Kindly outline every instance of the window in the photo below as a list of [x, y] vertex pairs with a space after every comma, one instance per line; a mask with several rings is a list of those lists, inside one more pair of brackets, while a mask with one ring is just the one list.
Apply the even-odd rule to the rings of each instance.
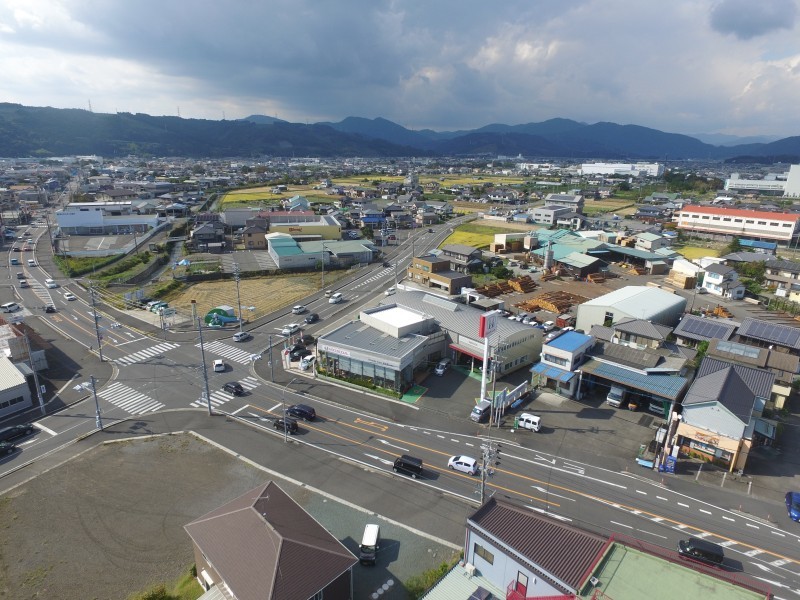
[[768, 223], [765, 221], [758, 221], [757, 225], [765, 225]]
[[742, 223], [743, 220], [739, 218], [740, 219], [734, 219], [734, 222], [737, 223]]
[[720, 219], [720, 217], [719, 216], [715, 216], [711, 218], [713, 219], [711, 220], [719, 221]]
[[703, 215], [701, 218], [701, 219], [708, 220], [710, 217], [706, 215]]
[[780, 225], [779, 224], [778, 222], [770, 222], [770, 226], [772, 227], [776, 227]]
[[729, 217], [724, 217], [722, 220], [726, 222], [730, 222], [731, 220], [731, 218]]
[[781, 227], [788, 228], [792, 227], [792, 224], [790, 223], [783, 223]]
[[754, 224], [754, 220], [746, 220], [745, 223], [748, 224]]
[[474, 543], [474, 554], [482, 558], [491, 565], [493, 565], [494, 559], [494, 555], [486, 549], [477, 543]]
[[543, 358], [544, 361], [549, 363], [554, 364], [561, 366], [565, 366], [568, 364], [568, 360], [564, 358], [559, 357], [549, 354], [545, 354]]

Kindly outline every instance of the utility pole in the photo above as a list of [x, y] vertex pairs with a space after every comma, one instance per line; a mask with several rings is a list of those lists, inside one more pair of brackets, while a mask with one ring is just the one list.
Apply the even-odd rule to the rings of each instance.
[[274, 366], [272, 348], [272, 335], [268, 334], [269, 351], [270, 373], [271, 382], [275, 383], [274, 382]]
[[100, 333], [98, 322], [98, 317], [96, 309], [95, 300], [95, 296], [93, 284], [90, 284], [90, 293], [95, 329], [96, 336], [98, 347], [98, 352], [100, 361], [103, 362], [104, 360], [102, 348], [102, 337]]
[[99, 406], [98, 398], [96, 392], [96, 381], [94, 375], [90, 376], [92, 392], [96, 408], [96, 427], [102, 431], [103, 429], [102, 419]]
[[234, 272], [234, 279], [236, 283], [237, 297], [238, 310], [239, 324], [239, 332], [242, 332], [243, 323], [241, 303], [240, 294], [240, 272], [239, 268], [238, 263], [234, 262], [233, 264]]
[[34, 381], [37, 392], [37, 397], [42, 415], [46, 415], [45, 406], [37, 371], [32, 355], [27, 332], [23, 330], [23, 337], [31, 368], [33, 372]]
[[207, 371], [205, 357], [201, 323], [201, 319], [197, 317], [197, 321], [199, 336], [202, 366], [202, 370], [204, 381], [204, 393], [207, 403], [208, 412], [209, 416], [213, 416]]
[[135, 244], [134, 246], [135, 254], [137, 255], [139, 254], [138, 247], [138, 241], [137, 234], [136, 225], [133, 225], [133, 232]]
[[493, 476], [494, 472], [494, 467], [500, 464], [499, 458], [501, 450], [501, 446], [492, 440], [487, 440], [487, 442], [481, 446], [482, 456], [481, 476], [479, 492], [480, 496], [480, 504], [483, 505], [486, 499], [485, 488], [486, 490], [487, 477]]
[[321, 260], [321, 289], [324, 290], [325, 286], [324, 278], [325, 276], [325, 243], [323, 239], [322, 243]]

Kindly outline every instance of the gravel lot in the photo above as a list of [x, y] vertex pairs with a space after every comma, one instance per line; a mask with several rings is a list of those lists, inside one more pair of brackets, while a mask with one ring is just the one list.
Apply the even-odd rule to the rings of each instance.
[[[190, 539], [183, 529], [183, 525], [269, 479], [268, 474], [189, 434], [113, 443], [91, 449], [72, 460], [17, 487], [0, 498], [0, 599], [58, 598], [63, 600], [124, 599], [157, 583], [171, 583], [187, 571], [194, 559]], [[391, 578], [395, 584], [381, 598], [402, 599], [408, 597], [401, 583], [410, 576], [455, 557], [455, 551], [374, 516], [368, 519], [381, 522], [388, 552], [375, 568], [355, 567], [355, 598], [365, 598]], [[366, 517], [364, 513], [304, 488], [277, 479], [277, 483], [348, 548], [355, 551]]]

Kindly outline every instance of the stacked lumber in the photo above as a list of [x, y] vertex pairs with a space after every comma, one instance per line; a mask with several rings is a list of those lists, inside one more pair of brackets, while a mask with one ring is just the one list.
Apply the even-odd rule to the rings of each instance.
[[586, 276], [587, 282], [594, 283], [603, 283], [606, 279], [605, 274], [601, 273], [592, 273]]
[[529, 275], [524, 275], [519, 277], [515, 278], [509, 280], [508, 283], [513, 289], [519, 292], [528, 293], [532, 292], [536, 289], [537, 285]]
[[510, 293], [515, 290], [506, 280], [501, 282], [493, 283], [476, 289], [476, 292], [491, 297], [495, 297], [504, 294]]
[[538, 309], [546, 310], [560, 315], [566, 313], [573, 306], [585, 302], [587, 298], [566, 292], [562, 291], [553, 291], [551, 292], [546, 292], [523, 302], [513, 305], [525, 311], [532, 312]]
[[632, 266], [628, 269], [628, 273], [635, 275], [643, 275], [647, 274], [647, 269], [642, 267]]

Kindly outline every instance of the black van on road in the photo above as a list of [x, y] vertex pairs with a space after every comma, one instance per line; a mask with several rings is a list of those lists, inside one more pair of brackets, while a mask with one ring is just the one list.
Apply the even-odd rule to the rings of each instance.
[[408, 475], [415, 479], [422, 476], [422, 466], [423, 464], [421, 459], [407, 455], [402, 455], [395, 459], [393, 467], [394, 472]]
[[714, 566], [720, 566], [724, 560], [724, 555], [723, 548], [719, 545], [699, 538], [691, 537], [687, 540], [681, 540], [678, 544], [678, 552], [681, 557], [699, 561], [706, 564]]

